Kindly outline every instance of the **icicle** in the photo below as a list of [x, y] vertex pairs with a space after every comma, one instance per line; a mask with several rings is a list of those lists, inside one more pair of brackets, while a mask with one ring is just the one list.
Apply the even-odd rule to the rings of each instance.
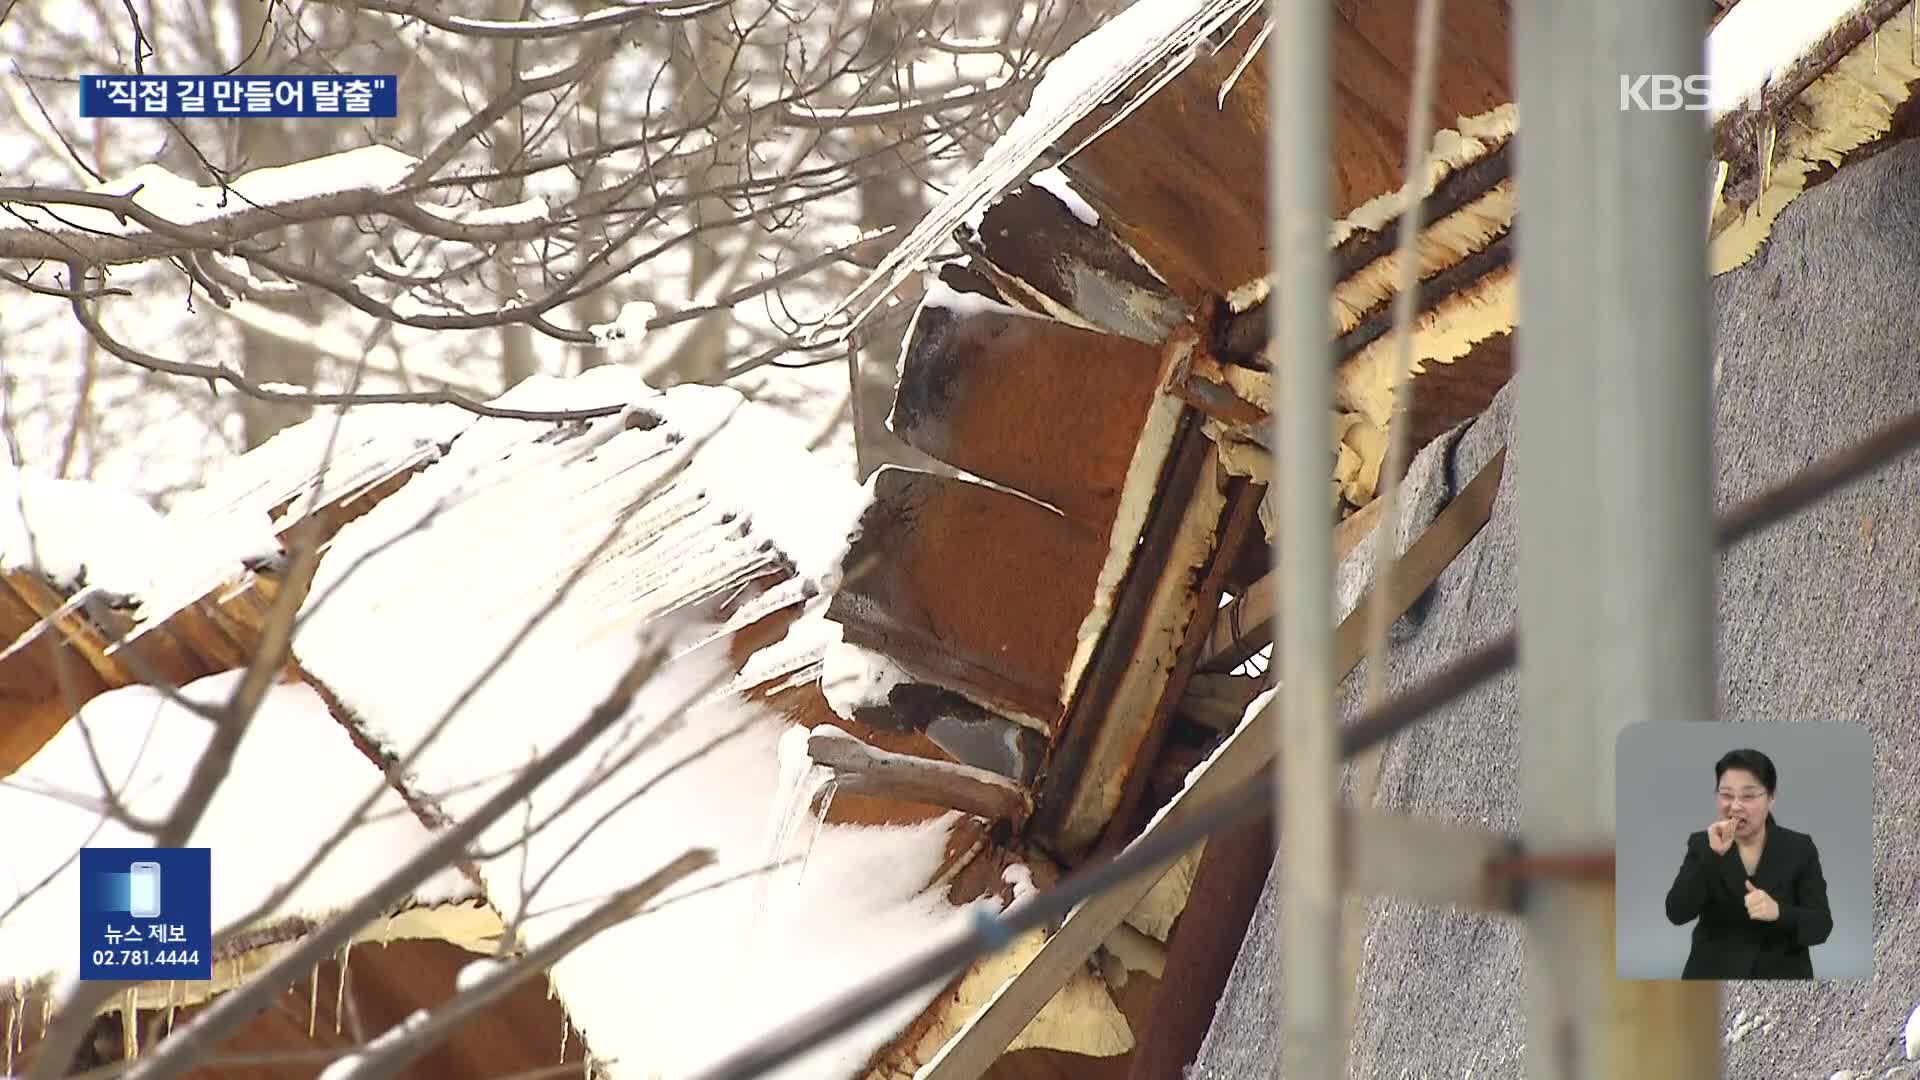
[[556, 996], [556, 989], [553, 977], [551, 971], [546, 972], [546, 996], [547, 1000], [553, 1000]]
[[344, 1007], [344, 994], [347, 981], [348, 964], [350, 959], [351, 941], [349, 940], [340, 950], [338, 965], [336, 995], [335, 1034], [342, 1032], [342, 1022]]
[[570, 1028], [570, 1023], [563, 1015], [562, 1022], [562, 1037], [560, 1041], [560, 1049], [559, 1053], [558, 1064], [564, 1064], [565, 1055], [569, 1044]]
[[40, 1037], [44, 1040], [50, 1023], [52, 995], [50, 991], [42, 995], [42, 1009], [41, 1016]]
[[1224, 101], [1234, 86], [1250, 65], [1266, 42], [1274, 27], [1274, 23], [1270, 20], [1261, 29], [1255, 40], [1219, 89], [1216, 104], [1216, 111], [1224, 110]]
[[9, 979], [9, 991], [7, 1001], [7, 1026], [5, 1034], [6, 1058], [6, 1074], [10, 1076], [14, 1073], [13, 1064], [16, 1022], [20, 1011], [17, 982]]
[[317, 1017], [318, 981], [318, 963], [314, 963], [310, 971], [309, 1013], [308, 1038], [313, 1038]]
[[796, 887], [803, 882], [812, 853], [825, 827], [829, 811], [838, 786], [838, 780], [829, 777], [819, 789], [819, 803], [817, 808], [809, 807], [812, 817], [811, 826], [801, 853], [801, 861], [794, 883]]
[[167, 1007], [165, 1029], [168, 1036], [172, 1034], [178, 997], [178, 981], [170, 980], [168, 986]]
[[1777, 126], [1770, 122], [1761, 137], [1760, 150], [1760, 166], [1761, 176], [1760, 191], [1762, 199], [1771, 182], [1774, 150], [1777, 137]]
[[121, 1010], [123, 1045], [123, 1057], [129, 1061], [138, 1056], [138, 1016], [136, 988], [129, 988], [124, 992]]

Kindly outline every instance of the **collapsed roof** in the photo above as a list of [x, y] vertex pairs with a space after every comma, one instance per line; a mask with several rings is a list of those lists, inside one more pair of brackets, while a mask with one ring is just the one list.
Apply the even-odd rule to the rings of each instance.
[[[520, 991], [489, 1014], [509, 1037], [452, 1039], [433, 1066], [466, 1075], [573, 1060], [608, 1078], [685, 1072], [967, 919], [976, 905], [997, 911], [1023, 879], [973, 817], [848, 786], [807, 758], [808, 731], [855, 740], [865, 729], [834, 719], [805, 665], [823, 586], [831, 584], [861, 492], [807, 457], [776, 415], [726, 389], [687, 386], [655, 394], [622, 368], [600, 368], [573, 380], [532, 379], [495, 404], [551, 412], [622, 405], [599, 419], [556, 423], [480, 418], [409, 406], [369, 409], [337, 440], [326, 416], [289, 430], [183, 501], [176, 526], [198, 507], [236, 514], [284, 536], [306, 514], [326, 518], [325, 549], [303, 599], [290, 663], [256, 713], [229, 776], [188, 842], [213, 848], [215, 920], [236, 933], [217, 948], [213, 982], [145, 986], [108, 1007], [81, 1062], [130, 1055], [295, 946], [571, 733], [650, 641], [669, 652], [634, 704], [584, 754], [547, 776], [521, 808], [484, 829], [469, 859], [434, 874], [247, 1028], [229, 1049], [280, 1051], [343, 1047], [440, 1004], [484, 973], [474, 957], [541, 947], [602, 899], [699, 847], [715, 862], [550, 968], [547, 991]], [[77, 847], [151, 840], [109, 812], [117, 796], [135, 819], [162, 819], [181, 795], [212, 730], [206, 719], [128, 673], [128, 685], [94, 690], [0, 788], [0, 815], [41, 823], [10, 861], [19, 894], [0, 901], [8, 1062], [31, 1055], [73, 961]], [[172, 586], [118, 596], [134, 626], [92, 625], [86, 584], [61, 569], [91, 557], [82, 545], [151, 521], [73, 517], [79, 495], [27, 504], [42, 560], [8, 575], [64, 598], [69, 613], [17, 632], [14, 686], [40, 700], [61, 692], [46, 670], [115, 661], [181, 623], [151, 595], [172, 596], [210, 620], [221, 596], [268, 585], [281, 571], [263, 552], [206, 579], [204, 596]], [[868, 1065], [913, 1069], [936, 989], [884, 1011], [797, 1066], [851, 1076]], [[262, 634], [261, 624], [227, 617], [237, 663], [183, 682], [184, 701], [223, 707]], [[872, 745], [939, 756], [938, 748], [873, 734]], [[317, 490], [310, 483], [331, 441], [335, 453]], [[73, 644], [82, 621], [101, 643]]]

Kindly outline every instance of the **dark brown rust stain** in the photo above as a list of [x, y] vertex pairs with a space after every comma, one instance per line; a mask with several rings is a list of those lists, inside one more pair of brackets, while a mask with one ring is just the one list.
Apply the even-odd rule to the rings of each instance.
[[1458, 424], [1483, 413], [1514, 374], [1513, 335], [1507, 331], [1477, 343], [1469, 353], [1449, 364], [1430, 363], [1422, 374], [1411, 380], [1412, 399], [1408, 416], [1410, 446], [1416, 451]]
[[[963, 228], [956, 230], [956, 239], [962, 250], [1097, 325], [1103, 325], [1088, 298], [1079, 295], [1081, 281], [1073, 272], [1076, 265], [1113, 284], [1160, 299], [1169, 324], [1178, 316], [1178, 301], [1159, 280], [1104, 229], [1084, 223], [1047, 190], [1022, 184], [997, 201], [984, 215], [977, 233]], [[1077, 168], [1070, 162], [1060, 167], [1071, 179]], [[1125, 327], [1102, 326], [1110, 332], [1122, 333]]]

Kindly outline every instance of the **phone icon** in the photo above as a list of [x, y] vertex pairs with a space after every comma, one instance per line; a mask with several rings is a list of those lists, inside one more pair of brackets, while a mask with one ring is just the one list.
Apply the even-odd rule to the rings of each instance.
[[161, 914], [161, 866], [158, 862], [145, 861], [131, 863], [129, 878], [130, 914], [136, 918], [155, 918]]

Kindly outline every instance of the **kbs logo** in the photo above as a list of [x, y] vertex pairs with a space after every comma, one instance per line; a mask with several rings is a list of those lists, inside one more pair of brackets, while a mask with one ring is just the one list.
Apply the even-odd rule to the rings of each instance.
[[1680, 76], [1671, 74], [1630, 76], [1622, 74], [1620, 78], [1620, 110], [1625, 111], [1706, 111], [1709, 107], [1709, 84], [1707, 75]]

